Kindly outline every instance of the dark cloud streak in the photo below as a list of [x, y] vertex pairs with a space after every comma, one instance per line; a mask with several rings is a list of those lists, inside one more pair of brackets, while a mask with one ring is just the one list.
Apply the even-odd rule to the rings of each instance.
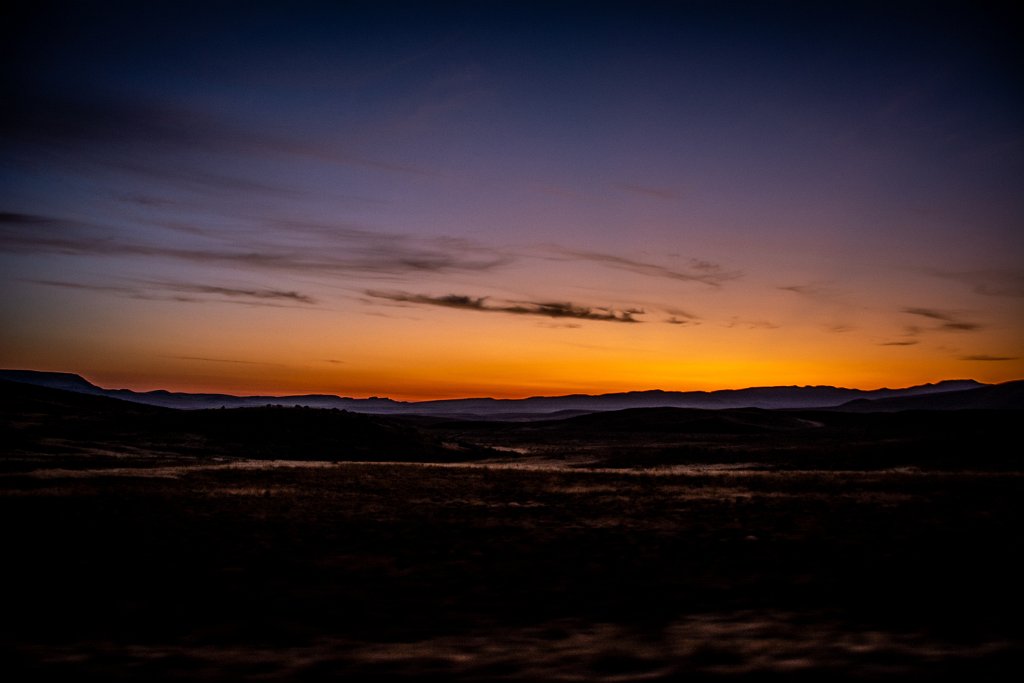
[[639, 323], [644, 322], [633, 317], [644, 313], [643, 309], [635, 308], [619, 310], [608, 307], [581, 306], [570, 302], [547, 302], [513, 301], [496, 305], [488, 304], [488, 297], [474, 297], [452, 294], [441, 296], [432, 296], [399, 291], [395, 292], [368, 290], [364, 293], [372, 298], [401, 303], [435, 306], [464, 310], [575, 319], [623, 323]]
[[208, 285], [171, 283], [153, 283], [154, 287], [180, 292], [207, 295], [219, 295], [231, 298], [249, 298], [261, 300], [282, 300], [305, 304], [316, 304], [317, 300], [310, 296], [295, 291], [271, 289], [246, 289]]
[[[382, 277], [430, 273], [473, 273], [489, 271], [512, 262], [514, 258], [509, 254], [470, 243], [464, 240], [418, 239], [391, 233], [377, 233], [345, 226], [330, 228], [323, 226], [291, 227], [292, 232], [281, 230], [277, 241], [257, 242], [213, 231], [193, 230], [196, 235], [229, 242], [228, 246], [186, 247], [137, 241], [119, 234], [118, 230], [50, 217], [8, 213], [0, 215], [0, 251], [53, 253], [73, 255], [118, 256], [161, 258], [199, 264], [225, 265], [300, 273], [377, 275]], [[315, 239], [288, 240], [296, 231], [319, 237]]]
[[987, 296], [1010, 297], [1024, 297], [1024, 271], [1005, 269], [989, 269], [987, 270], [961, 271], [946, 271], [936, 270], [928, 271], [931, 275], [944, 279], [956, 281], [968, 286], [975, 293]]
[[[392, 277], [421, 274], [478, 273], [489, 272], [528, 257], [559, 261], [580, 260], [654, 277], [697, 283], [716, 288], [743, 275], [726, 270], [719, 264], [691, 258], [688, 269], [674, 269], [613, 254], [550, 246], [541, 254], [485, 246], [467, 239], [438, 237], [426, 238], [371, 230], [347, 224], [323, 224], [298, 220], [260, 219], [261, 225], [275, 229], [259, 231], [260, 238], [241, 230], [228, 231], [160, 220], [153, 225], [197, 238], [185, 245], [142, 240], [121, 228], [88, 224], [55, 217], [8, 212], [0, 215], [0, 251], [57, 253], [72, 255], [141, 257], [173, 260], [202, 265], [222, 265], [300, 273]], [[680, 318], [692, 317], [689, 313], [668, 311]]]
[[251, 361], [232, 359], [227, 359], [191, 356], [171, 356], [171, 359], [206, 362], [221, 363], [240, 364], [253, 365], [276, 366], [280, 364], [255, 361]]
[[960, 317], [954, 312], [937, 309], [920, 307], [909, 307], [902, 309], [902, 312], [909, 314], [934, 320], [940, 323], [938, 330], [947, 331], [976, 331], [982, 329], [982, 325], [965, 320]]
[[89, 97], [36, 91], [26, 92], [6, 103], [0, 112], [0, 134], [8, 139], [54, 149], [81, 157], [87, 154], [93, 161], [109, 165], [123, 152], [136, 159], [140, 145], [151, 153], [187, 150], [249, 155], [272, 154], [297, 156], [378, 171], [429, 176], [431, 171], [404, 164], [372, 159], [337, 146], [313, 143], [260, 130], [254, 130], [220, 117], [157, 101], [127, 100], [110, 94], [95, 92]]
[[[26, 280], [33, 283], [51, 287], [105, 293], [145, 300], [169, 300], [190, 303], [208, 303], [213, 302], [280, 307], [295, 307], [295, 304], [312, 305], [318, 303], [313, 297], [294, 291], [260, 288], [240, 288], [189, 283], [184, 283], [149, 281], [133, 281], [134, 285], [112, 285], [41, 279]], [[159, 292], [172, 292], [170, 296]]]
[[679, 198], [679, 194], [670, 189], [646, 186], [627, 183], [621, 183], [616, 186], [628, 192], [662, 200], [675, 200]]
[[778, 287], [779, 290], [792, 292], [796, 294], [813, 298], [832, 298], [835, 294], [832, 288], [825, 284], [819, 283], [809, 283], [807, 284], [802, 284], [783, 286]]
[[749, 320], [743, 319], [733, 316], [723, 325], [728, 328], [736, 328], [738, 327], [748, 329], [777, 329], [780, 327], [778, 324], [764, 320]]
[[595, 262], [614, 268], [649, 276], [688, 282], [695, 282], [714, 287], [721, 287], [723, 283], [742, 277], [742, 273], [726, 271], [718, 264], [696, 259], [690, 259], [690, 268], [686, 270], [674, 269], [617, 255], [591, 251], [555, 248], [554, 252], [565, 258]]
[[113, 285], [104, 285], [44, 279], [30, 279], [25, 281], [30, 283], [59, 288], [109, 293], [134, 297], [138, 297], [143, 294], [139, 289], [130, 287]]

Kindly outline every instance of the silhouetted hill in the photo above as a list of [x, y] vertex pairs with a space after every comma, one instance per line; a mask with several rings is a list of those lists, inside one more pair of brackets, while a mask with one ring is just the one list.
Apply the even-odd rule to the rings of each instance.
[[0, 380], [22, 383], [88, 394], [106, 395], [109, 391], [92, 384], [79, 375], [70, 373], [48, 372], [25, 370], [1, 370], [0, 375]]
[[[332, 409], [268, 407], [202, 410], [175, 410], [28, 384], [0, 381], [0, 439], [6, 456], [54, 455], [120, 457], [174, 456], [306, 460], [420, 461], [427, 462], [470, 460], [500, 456], [516, 459], [566, 459], [576, 462], [616, 467], [725, 463], [760, 463], [773, 468], [856, 469], [910, 466], [945, 469], [1001, 469], [1019, 467], [1020, 456], [1006, 446], [1017, 439], [1022, 411], [1000, 409], [887, 411], [637, 408], [531, 421], [454, 420], [440, 417], [367, 415]], [[1021, 381], [984, 389], [986, 396], [1020, 396]]]
[[858, 399], [874, 400], [955, 392], [986, 386], [972, 380], [952, 380], [898, 389], [861, 390], [826, 386], [796, 386], [758, 387], [736, 390], [677, 392], [655, 390], [593, 395], [542, 396], [517, 399], [473, 398], [412, 402], [404, 402], [378, 397], [362, 399], [327, 395], [275, 396], [236, 396], [221, 394], [192, 394], [160, 390], [141, 392], [124, 389], [103, 389], [92, 384], [78, 375], [17, 370], [0, 370], [0, 379], [52, 387], [166, 407], [187, 409], [261, 407], [267, 405], [333, 408], [368, 414], [441, 416], [463, 419], [532, 419], [560, 414], [610, 411], [634, 408], [659, 408], [664, 407], [710, 409], [760, 408], [765, 409], [812, 409], [837, 407]]
[[677, 392], [657, 390], [591, 395], [584, 394], [516, 399], [469, 398], [394, 404], [394, 409], [407, 413], [430, 415], [450, 415], [477, 416], [488, 419], [498, 415], [537, 415], [568, 411], [589, 412], [613, 411], [634, 408], [662, 408], [730, 409], [739, 408], [787, 409], [834, 407], [858, 398], [872, 399], [946, 392], [984, 386], [972, 380], [949, 380], [941, 382], [900, 389], [859, 390], [826, 386], [797, 386], [757, 387], [733, 390]]
[[112, 419], [118, 417], [125, 418], [151, 414], [171, 410], [110, 397], [105, 394], [66, 388], [70, 386], [93, 386], [77, 375], [59, 373], [57, 380], [46, 384], [27, 383], [0, 379], [0, 407], [5, 420], [28, 419], [50, 415], [58, 416], [63, 419], [72, 419], [105, 415]]
[[223, 394], [171, 392], [164, 389], [142, 392], [125, 389], [105, 389], [91, 383], [77, 374], [33, 371], [29, 370], [0, 370], [0, 380], [23, 383], [113, 398], [162, 407], [194, 410], [216, 408], [263, 407], [268, 406], [334, 408], [366, 413], [382, 413], [395, 412], [391, 409], [400, 403], [384, 398], [357, 399], [326, 395], [268, 396], [238, 396]]
[[445, 461], [472, 459], [483, 455], [479, 449], [442, 443], [438, 437], [422, 433], [415, 426], [388, 418], [329, 409], [271, 407], [203, 410], [175, 410], [23, 383], [0, 381], [0, 432], [6, 455], [21, 453], [105, 454], [164, 454], [310, 460]]
[[705, 433], [724, 434], [752, 434], [782, 430], [805, 429], [809, 427], [809, 422], [784, 412], [759, 409], [734, 409], [710, 410], [675, 408], [637, 408], [623, 410], [588, 414], [561, 420], [558, 424], [566, 429], [580, 429], [615, 432], [697, 434]]
[[1024, 379], [1000, 384], [971, 389], [934, 394], [892, 397], [873, 400], [859, 399], [842, 405], [837, 409], [848, 412], [885, 412], [915, 410], [942, 411], [972, 409], [999, 410], [1024, 410]]
[[644, 408], [596, 413], [562, 419], [525, 422], [468, 421], [423, 421], [423, 428], [454, 440], [464, 440], [527, 457], [615, 467], [756, 463], [769, 468], [822, 469], [880, 469], [909, 466], [936, 469], [1019, 469], [1023, 457], [1007, 445], [1017, 442], [1022, 412], [1017, 410], [983, 409], [967, 410], [909, 410], [874, 412], [850, 412], [835, 410], [801, 410]]

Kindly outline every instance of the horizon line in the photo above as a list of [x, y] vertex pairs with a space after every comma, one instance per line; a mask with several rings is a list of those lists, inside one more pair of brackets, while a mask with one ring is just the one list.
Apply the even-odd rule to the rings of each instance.
[[[704, 394], [761, 389], [790, 388], [795, 389], [818, 388], [828, 388], [840, 390], [869, 392], [890, 390], [895, 391], [954, 382], [969, 382], [980, 386], [994, 386], [1024, 379], [1020, 378], [996, 382], [984, 382], [971, 378], [948, 378], [902, 386], [882, 386], [870, 388], [853, 387], [828, 384], [775, 384], [753, 385], [716, 389], [670, 389], [652, 388], [592, 393], [576, 392], [557, 394], [536, 394], [508, 397], [477, 395], [410, 400], [393, 398], [385, 395], [358, 396], [317, 392], [281, 393], [232, 393], [225, 391], [192, 391], [160, 387], [155, 389], [134, 389], [126, 387], [111, 388], [97, 384], [86, 376], [76, 372], [10, 368], [0, 368], [0, 374], [11, 373], [36, 373], [46, 375], [66, 375], [78, 378], [99, 389], [106, 391], [124, 391], [139, 394], [159, 392], [175, 394], [223, 396], [241, 399], [266, 398], [271, 399], [282, 399], [306, 397], [321, 397], [360, 401], [379, 400], [410, 404], [480, 400], [501, 401], [520, 401], [534, 399], [550, 399], [572, 397], [594, 397], [633, 394], [655, 393], [678, 394]], [[4, 381], [11, 381], [1, 376]]]

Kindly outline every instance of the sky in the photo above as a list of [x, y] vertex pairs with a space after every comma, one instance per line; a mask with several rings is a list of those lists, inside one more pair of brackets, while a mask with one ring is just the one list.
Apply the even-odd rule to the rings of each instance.
[[207, 3], [37, 3], [3, 11], [0, 152], [0, 367], [75, 372], [105, 387], [256, 394], [324, 393], [412, 400], [473, 396], [513, 397], [655, 389], [704, 390], [771, 385], [906, 386], [956, 377], [996, 382], [1024, 378], [1024, 118], [1015, 17], [986, 2], [720, 3], [478, 2]]

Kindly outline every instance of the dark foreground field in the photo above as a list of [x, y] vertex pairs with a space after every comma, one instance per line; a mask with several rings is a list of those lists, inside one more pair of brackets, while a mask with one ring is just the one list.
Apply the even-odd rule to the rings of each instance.
[[894, 470], [852, 471], [775, 471], [688, 466], [667, 470], [518, 469], [505, 466], [281, 463], [187, 459], [48, 457], [8, 460], [0, 477], [4, 586], [2, 653], [7, 680], [254, 680], [742, 680], [976, 680], [985, 673], [1009, 681], [1022, 672], [1020, 500], [1024, 499], [1024, 477], [1015, 472]]

